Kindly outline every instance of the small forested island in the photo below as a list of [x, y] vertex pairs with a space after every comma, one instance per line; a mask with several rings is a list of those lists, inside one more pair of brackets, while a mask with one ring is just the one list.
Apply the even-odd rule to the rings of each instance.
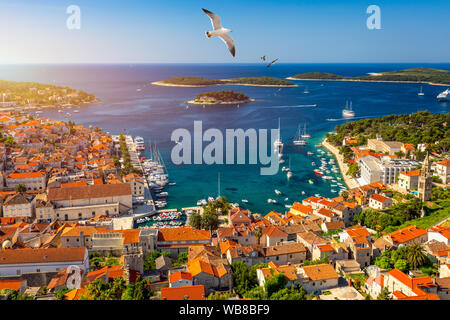
[[0, 80], [0, 104], [4, 107], [49, 107], [69, 105], [79, 105], [91, 103], [100, 101], [93, 94], [89, 94], [83, 91], [67, 87], [45, 84], [34, 82], [18, 82], [14, 81]]
[[160, 81], [152, 82], [153, 85], [167, 86], [186, 87], [200, 87], [218, 85], [236, 85], [259, 86], [272, 86], [276, 87], [293, 86], [297, 86], [291, 82], [284, 79], [277, 78], [271, 77], [248, 77], [225, 79], [218, 80], [199, 77], [175, 77]]
[[189, 104], [211, 105], [230, 104], [241, 104], [255, 101], [254, 99], [250, 99], [247, 95], [229, 90], [230, 91], [221, 91], [207, 92], [198, 94], [194, 99], [187, 102]]
[[434, 85], [450, 85], [450, 71], [431, 68], [426, 68], [420, 67], [418, 68], [413, 68], [396, 71], [392, 71], [379, 73], [369, 73], [369, 75], [365, 76], [348, 77], [324, 72], [311, 72], [298, 74], [287, 78], [293, 80], [331, 80], [352, 81], [397, 82], [427, 83]]
[[344, 139], [350, 137], [358, 141], [357, 145], [365, 145], [368, 139], [374, 139], [378, 136], [384, 141], [398, 141], [403, 143], [412, 144], [416, 148], [418, 144], [431, 144], [430, 148], [433, 151], [444, 154], [450, 151], [450, 113], [438, 114], [432, 114], [427, 111], [420, 111], [412, 114], [392, 115], [376, 118], [370, 118], [349, 122], [335, 127], [336, 133], [328, 133], [326, 137], [329, 142], [336, 146], [341, 146]]

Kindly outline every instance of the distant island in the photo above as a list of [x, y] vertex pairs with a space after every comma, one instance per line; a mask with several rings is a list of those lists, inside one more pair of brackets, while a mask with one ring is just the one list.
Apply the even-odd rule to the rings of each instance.
[[348, 77], [324, 72], [311, 72], [298, 74], [291, 77], [285, 78], [291, 80], [322, 80], [331, 81], [335, 80], [346, 81], [363, 81], [386, 82], [402, 82], [423, 83], [427, 83], [433, 85], [450, 85], [450, 71], [430, 68], [424, 68], [421, 67], [417, 68], [413, 68], [396, 71], [383, 72], [379, 73], [371, 73], [367, 76]]
[[18, 82], [14, 81], [0, 80], [0, 105], [4, 108], [29, 108], [56, 107], [70, 105], [79, 105], [92, 103], [100, 101], [93, 94], [89, 94], [83, 91], [67, 87], [45, 84], [34, 82]]
[[250, 99], [247, 95], [229, 90], [230, 91], [220, 91], [208, 92], [197, 94], [194, 100], [187, 101], [188, 104], [209, 105], [233, 104], [241, 104], [256, 101], [255, 99]]
[[153, 85], [165, 86], [186, 87], [201, 87], [219, 85], [239, 85], [254, 86], [287, 87], [291, 87], [298, 86], [293, 83], [284, 79], [277, 78], [271, 77], [248, 77], [225, 79], [218, 80], [199, 77], [175, 77], [160, 81], [152, 82]]

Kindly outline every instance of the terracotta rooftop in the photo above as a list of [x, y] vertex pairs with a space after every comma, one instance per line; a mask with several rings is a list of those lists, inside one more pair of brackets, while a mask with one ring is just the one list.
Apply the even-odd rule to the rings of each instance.
[[101, 198], [105, 197], [118, 196], [131, 195], [131, 185], [128, 183], [122, 183], [120, 184], [96, 185], [78, 186], [62, 188], [55, 188], [49, 189], [48, 194], [48, 200], [52, 201], [71, 200], [93, 198]]
[[13, 264], [40, 263], [51, 262], [68, 262], [72, 261], [75, 262], [84, 261], [86, 251], [86, 247], [79, 247], [75, 248], [60, 248], [38, 249], [16, 249], [0, 250], [0, 265]]
[[186, 286], [166, 288], [161, 288], [161, 300], [205, 300], [205, 290], [203, 285], [196, 285], [192, 286]]

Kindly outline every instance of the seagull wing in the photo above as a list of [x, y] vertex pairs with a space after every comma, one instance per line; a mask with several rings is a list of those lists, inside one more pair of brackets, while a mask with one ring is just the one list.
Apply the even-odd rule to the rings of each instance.
[[233, 57], [235, 56], [235, 47], [233, 39], [228, 34], [225, 34], [218, 36], [224, 41]]
[[273, 64], [278, 60], [278, 58], [274, 60], [269, 63], [267, 67], [269, 67]]
[[210, 19], [214, 30], [221, 29], [222, 29], [222, 27], [220, 17], [210, 11], [203, 8], [202, 9], [205, 13]]

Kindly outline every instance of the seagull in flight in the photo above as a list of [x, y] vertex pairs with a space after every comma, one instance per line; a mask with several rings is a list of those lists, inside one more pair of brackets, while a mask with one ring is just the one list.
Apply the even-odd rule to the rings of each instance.
[[273, 64], [278, 60], [278, 58], [270, 62], [267, 66], [268, 67], [269, 67]]
[[235, 56], [235, 47], [233, 39], [226, 33], [233, 32], [230, 30], [222, 27], [220, 17], [210, 11], [203, 8], [202, 9], [205, 13], [210, 19], [214, 30], [212, 31], [207, 31], [206, 34], [207, 37], [210, 38], [214, 36], [218, 36], [220, 38], [224, 41], [233, 57]]
[[260, 58], [264, 61], [266, 61], [266, 56], [265, 55]]

